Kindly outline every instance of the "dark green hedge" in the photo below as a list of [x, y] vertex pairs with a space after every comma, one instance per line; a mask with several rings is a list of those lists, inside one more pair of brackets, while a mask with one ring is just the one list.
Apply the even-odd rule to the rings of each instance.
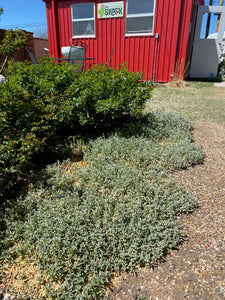
[[18, 177], [23, 176], [30, 167], [33, 157], [51, 150], [63, 140], [67, 135], [77, 135], [79, 128], [86, 126], [92, 127], [128, 116], [138, 116], [144, 108], [146, 100], [150, 98], [151, 87], [141, 81], [142, 75], [138, 73], [131, 73], [126, 68], [112, 69], [105, 66], [97, 66], [81, 74], [75, 72], [74, 66], [69, 66], [66, 62], [59, 65], [50, 59], [45, 59], [37, 65], [31, 65], [27, 63], [16, 63], [10, 62], [6, 72], [7, 82], [0, 87], [0, 198], [13, 186]]

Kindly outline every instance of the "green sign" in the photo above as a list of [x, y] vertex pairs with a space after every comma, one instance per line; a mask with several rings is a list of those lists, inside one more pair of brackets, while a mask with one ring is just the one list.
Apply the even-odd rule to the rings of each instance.
[[98, 17], [99, 19], [106, 18], [110, 18], [123, 17], [124, 15], [124, 2], [122, 1], [118, 1], [120, 2], [113, 2], [103, 3], [99, 3], [97, 8], [98, 12]]

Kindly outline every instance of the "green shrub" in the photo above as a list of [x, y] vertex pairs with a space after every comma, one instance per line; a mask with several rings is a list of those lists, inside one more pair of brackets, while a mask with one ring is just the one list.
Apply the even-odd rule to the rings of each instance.
[[225, 56], [224, 54], [221, 58], [221, 60], [219, 64], [218, 71], [218, 72], [221, 76], [223, 81], [225, 77]]
[[18, 49], [22, 48], [26, 45], [28, 38], [26, 34], [22, 29], [18, 29], [14, 30], [12, 29], [10, 29], [5, 31], [4, 37], [1, 42], [0, 49], [0, 53], [5, 55], [6, 56], [13, 57], [15, 53]]
[[6, 74], [7, 80], [5, 84], [0, 87], [0, 137], [1, 141], [0, 152], [0, 197], [3, 196], [5, 190], [9, 190], [17, 178], [25, 174], [35, 155], [36, 159], [42, 153], [59, 150], [59, 146], [66, 143], [65, 139], [70, 135], [79, 135], [81, 126], [87, 125], [93, 127], [100, 124], [109, 123], [113, 120], [120, 119], [124, 116], [138, 116], [142, 110], [146, 101], [150, 96], [151, 89], [141, 82], [141, 74], [130, 73], [125, 67], [118, 70], [113, 70], [105, 66], [99, 66], [81, 74], [75, 73], [75, 67], [63, 62], [60, 66], [50, 59], [44, 59], [37, 65], [32, 65], [28, 63], [18, 63], [10, 62]]
[[112, 69], [104, 65], [105, 66], [97, 66], [82, 74], [77, 81], [73, 83], [67, 92], [68, 97], [72, 97], [76, 102], [76, 113], [79, 117], [79, 120], [82, 125], [87, 124], [91, 124], [95, 125], [102, 122], [111, 120], [121, 118], [125, 115], [134, 116], [138, 116], [143, 111], [146, 102], [149, 98], [152, 87], [145, 82], [141, 82], [142, 78], [142, 74], [129, 72], [126, 67], [118, 69]]
[[10, 62], [7, 72], [7, 80], [5, 84], [0, 87], [0, 137], [1, 141], [0, 152], [0, 172], [1, 176], [0, 187], [0, 196], [3, 196], [4, 192], [11, 188], [17, 178], [25, 174], [28, 166], [31, 162], [34, 155], [56, 146], [57, 136], [57, 132], [64, 127], [67, 122], [67, 116], [71, 114], [68, 106], [61, 101], [60, 97], [66, 85], [62, 87], [63, 78], [66, 77], [67, 84], [71, 84], [77, 76], [72, 69], [65, 65], [61, 67], [50, 61], [44, 61], [39, 65], [30, 65], [27, 63], [16, 63]]

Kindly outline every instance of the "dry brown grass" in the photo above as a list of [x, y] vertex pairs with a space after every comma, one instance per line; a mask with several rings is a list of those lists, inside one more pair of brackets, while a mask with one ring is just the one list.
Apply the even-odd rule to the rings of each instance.
[[182, 79], [175, 79], [177, 80], [172, 80], [172, 81], [165, 84], [166, 87], [169, 88], [182, 88], [182, 89], [187, 87], [186, 81], [185, 81]]
[[[40, 272], [37, 266], [37, 263], [33, 261], [28, 261], [22, 257], [18, 257], [12, 264], [8, 263], [4, 265], [4, 270], [2, 274], [2, 280], [0, 284], [0, 288], [6, 292], [10, 292], [10, 294], [14, 293], [18, 295], [21, 294], [22, 299], [25, 299], [30, 296], [32, 291], [34, 297], [40, 297], [43, 299], [47, 299], [43, 285], [40, 285], [40, 278], [42, 278], [42, 282], [46, 284], [50, 283], [50, 279], [45, 275]], [[57, 283], [53, 283], [52, 287], [56, 292], [59, 288], [61, 286]]]
[[179, 114], [183, 115], [188, 119], [192, 121], [201, 120], [206, 120], [215, 121], [220, 123], [225, 122], [225, 87], [215, 87], [213, 83], [205, 82], [194, 82], [174, 81], [167, 84], [160, 85], [156, 88], [153, 91], [151, 100], [147, 103], [145, 112], [151, 112], [156, 110], [167, 111], [173, 111]]

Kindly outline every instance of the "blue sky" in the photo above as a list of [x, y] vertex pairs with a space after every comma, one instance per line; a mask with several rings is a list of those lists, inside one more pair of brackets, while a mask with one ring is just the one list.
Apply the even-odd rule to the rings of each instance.
[[[213, 0], [213, 5], [220, 5], [220, 0]], [[205, 5], [209, 5], [210, 0], [209, 2], [209, 0], [205, 0]], [[225, 5], [225, 0], [223, 0], [223, 5]]]
[[34, 32], [36, 30], [41, 30], [47, 27], [46, 15], [45, 4], [42, 0], [0, 0], [0, 7], [2, 7], [5, 13], [1, 16], [0, 23], [0, 29], [21, 28], [30, 31]]

